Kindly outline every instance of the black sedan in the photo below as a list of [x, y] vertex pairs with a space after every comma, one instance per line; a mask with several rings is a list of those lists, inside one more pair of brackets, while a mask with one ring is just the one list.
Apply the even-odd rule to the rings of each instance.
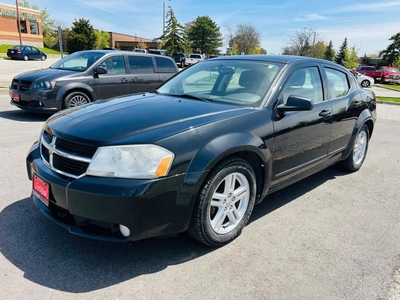
[[268, 199], [267, 195], [338, 162], [350, 172], [357, 171], [363, 165], [376, 117], [376, 98], [372, 92], [361, 89], [349, 71], [338, 65], [322, 60], [290, 56], [249, 56], [214, 57], [179, 73], [152, 92], [105, 100], [59, 112], [46, 121], [39, 140], [32, 146], [27, 158], [27, 173], [33, 184], [32, 196], [35, 204], [47, 217], [77, 235], [112, 241], [132, 241], [159, 236], [174, 235], [185, 231], [201, 242], [214, 247], [223, 245], [238, 237], [249, 220], [255, 204]]
[[12, 48], [7, 50], [7, 56], [11, 58], [12, 59], [18, 59], [27, 61], [30, 60], [41, 60], [43, 61], [47, 59], [47, 55], [44, 52], [33, 46], [23, 45], [17, 45]]

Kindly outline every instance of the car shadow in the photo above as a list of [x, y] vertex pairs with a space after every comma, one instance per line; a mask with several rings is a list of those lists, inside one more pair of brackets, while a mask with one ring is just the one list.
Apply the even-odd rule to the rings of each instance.
[[42, 113], [34, 113], [26, 111], [20, 110], [11, 110], [9, 111], [0, 111], [0, 118], [8, 119], [16, 121], [27, 122], [42, 122], [47, 120], [51, 115], [49, 112], [48, 114]]
[[326, 182], [334, 179], [337, 177], [348, 175], [349, 173], [336, 164], [330, 167], [306, 178], [298, 182], [293, 184], [286, 188], [277, 191], [267, 196], [260, 204], [256, 205], [250, 218], [249, 223], [253, 222], [260, 218], [289, 203], [297, 199], [308, 192], [320, 186]]
[[[151, 239], [129, 243], [115, 243], [99, 241], [76, 236], [45, 218], [35, 206], [31, 198], [25, 198], [11, 204], [0, 213], [0, 251], [2, 255], [23, 272], [26, 279], [43, 286], [62, 291], [74, 293], [84, 293], [102, 289], [147, 274], [155, 273], [163, 270], [170, 266], [184, 263], [198, 258], [216, 250], [203, 245], [185, 234], [181, 234], [174, 238]], [[347, 173], [332, 167], [291, 186], [290, 189], [284, 189], [268, 196], [268, 200], [256, 206], [250, 221], [254, 221], [298, 198], [300, 196], [327, 181]]]

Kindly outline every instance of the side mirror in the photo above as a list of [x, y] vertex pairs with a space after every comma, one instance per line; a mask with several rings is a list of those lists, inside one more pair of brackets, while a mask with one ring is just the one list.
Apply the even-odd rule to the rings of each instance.
[[107, 74], [107, 70], [106, 68], [101, 66], [97, 66], [94, 70], [94, 72], [96, 75], [103, 74]]
[[277, 108], [278, 114], [280, 114], [286, 111], [305, 111], [312, 110], [314, 106], [313, 102], [311, 99], [303, 97], [292, 95], [291, 94], [288, 98], [287, 103], [278, 105]]

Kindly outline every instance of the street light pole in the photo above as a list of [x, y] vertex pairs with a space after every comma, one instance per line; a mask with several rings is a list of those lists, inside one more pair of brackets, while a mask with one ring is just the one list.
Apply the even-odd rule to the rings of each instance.
[[20, 26], [20, 18], [19, 11], [18, 0], [16, 0], [16, 4], [17, 20], [17, 27], [19, 35], [19, 38], [20, 46], [22, 46], [21, 29]]
[[[164, 1], [163, 4], [163, 28], [162, 35], [164, 35], [165, 31], [165, 20], [166, 16], [165, 18], [166, 14], [166, 2], [168, 1]], [[167, 0], [170, 1], [172, 0]]]

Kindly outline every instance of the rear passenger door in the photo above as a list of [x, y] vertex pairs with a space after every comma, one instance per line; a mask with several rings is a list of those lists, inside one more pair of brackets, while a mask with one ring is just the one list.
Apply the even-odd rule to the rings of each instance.
[[150, 55], [128, 55], [129, 71], [131, 76], [130, 87], [130, 92], [133, 93], [149, 92], [159, 85], [162, 82], [158, 73], [155, 72], [153, 57]]
[[328, 99], [332, 106], [332, 131], [329, 149], [329, 154], [333, 155], [342, 151], [346, 148], [351, 137], [354, 126], [361, 111], [365, 109], [364, 105], [367, 105], [363, 100], [355, 81], [353, 77], [346, 73], [342, 70], [333, 68], [326, 66], [324, 69], [326, 77], [326, 85], [328, 89]]

